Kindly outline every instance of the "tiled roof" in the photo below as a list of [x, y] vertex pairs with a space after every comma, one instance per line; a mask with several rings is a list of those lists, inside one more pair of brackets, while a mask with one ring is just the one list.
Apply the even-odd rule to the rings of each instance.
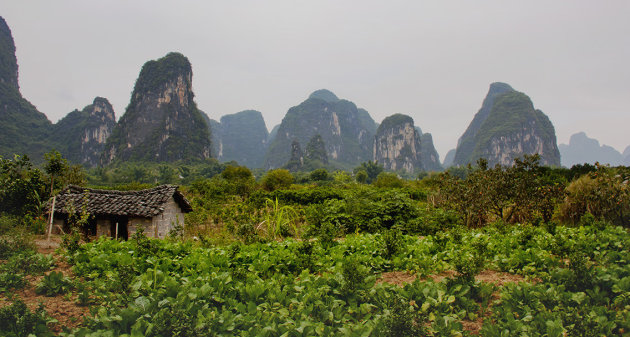
[[[184, 213], [192, 211], [191, 205], [175, 185], [163, 185], [149, 189], [134, 191], [122, 191], [93, 189], [85, 188], [73, 185], [70, 185], [57, 195], [55, 205], [55, 213], [67, 214], [73, 210], [77, 212], [81, 211], [85, 201], [87, 200], [87, 212], [93, 215], [120, 215], [129, 216], [152, 217], [161, 214], [164, 210], [164, 204], [173, 197]], [[48, 202], [47, 208], [50, 209], [52, 202]]]

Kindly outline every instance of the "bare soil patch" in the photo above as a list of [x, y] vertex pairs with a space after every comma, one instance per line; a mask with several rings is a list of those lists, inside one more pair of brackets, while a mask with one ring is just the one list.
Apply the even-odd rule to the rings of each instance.
[[412, 283], [417, 278], [416, 275], [409, 272], [403, 271], [394, 271], [392, 272], [386, 272], [382, 273], [380, 278], [377, 281], [377, 283], [387, 283], [396, 285], [401, 287], [408, 283]]
[[[85, 316], [89, 315], [89, 306], [78, 306], [76, 292], [72, 292], [68, 294], [51, 297], [36, 294], [35, 289], [44, 277], [43, 275], [35, 276], [30, 275], [26, 277], [28, 284], [25, 288], [8, 293], [0, 293], [0, 307], [10, 306], [16, 298], [23, 301], [31, 311], [35, 311], [42, 305], [46, 312], [50, 316], [58, 321], [50, 326], [52, 331], [58, 333], [62, 331], [63, 327], [71, 329], [80, 326]], [[67, 263], [63, 257], [54, 253], [56, 249], [61, 241], [60, 237], [53, 237], [50, 244], [45, 237], [34, 239], [38, 252], [47, 255], [52, 255], [55, 261], [55, 265], [51, 271], [57, 271], [70, 278], [74, 278], [71, 268], [72, 266]]]
[[60, 246], [62, 239], [60, 236], [51, 236], [51, 240], [48, 242], [46, 235], [35, 237], [34, 241], [38, 252], [42, 254], [53, 254], [56, 249]]

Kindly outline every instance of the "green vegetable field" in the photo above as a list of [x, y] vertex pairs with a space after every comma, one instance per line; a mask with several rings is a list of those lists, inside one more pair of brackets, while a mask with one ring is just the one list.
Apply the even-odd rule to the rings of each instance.
[[[630, 331], [630, 235], [620, 227], [556, 227], [553, 232], [529, 226], [501, 227], [490, 226], [479, 230], [456, 230], [428, 237], [404, 236], [393, 238], [379, 234], [350, 235], [325, 249], [313, 241], [291, 240], [247, 245], [236, 243], [223, 247], [206, 247], [187, 242], [170, 242], [137, 237], [125, 242], [103, 239], [85, 245], [68, 256], [89, 302], [99, 303], [86, 326], [73, 332], [68, 336], [209, 336], [226, 335], [261, 336], [364, 335], [420, 335], [452, 336], [469, 334], [463, 327], [481, 321], [479, 333], [484, 336], [601, 336], [622, 335]], [[484, 269], [524, 276], [521, 281], [497, 286], [490, 282], [477, 281], [474, 276]], [[417, 278], [401, 286], [378, 281], [382, 274], [394, 271], [406, 271]], [[448, 270], [459, 272], [436, 282], [430, 278]]]

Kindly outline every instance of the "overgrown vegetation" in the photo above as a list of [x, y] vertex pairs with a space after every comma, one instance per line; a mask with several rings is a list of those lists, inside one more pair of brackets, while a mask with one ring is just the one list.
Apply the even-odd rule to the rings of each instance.
[[[49, 319], [43, 311], [24, 311], [14, 293], [28, 286], [45, 296], [65, 297], [79, 305], [95, 308], [84, 324], [68, 335], [85, 336], [104, 334], [160, 336], [167, 335], [397, 335], [422, 336], [467, 335], [472, 324], [484, 337], [526, 334], [534, 336], [621, 335], [630, 330], [630, 270], [626, 264], [630, 256], [628, 168], [603, 166], [560, 169], [541, 167], [536, 156], [516, 160], [514, 167], [490, 167], [484, 162], [454, 171], [423, 175], [421, 180], [406, 180], [369, 161], [355, 168], [354, 174], [321, 170], [296, 176], [285, 170], [253, 171], [232, 163], [206, 167], [165, 165], [156, 167], [167, 179], [160, 181], [128, 180], [123, 189], [149, 187], [158, 182], [186, 183], [182, 189], [196, 211], [186, 215], [185, 227], [163, 240], [147, 238], [140, 229], [127, 241], [78, 235], [89, 214], [76, 209], [76, 229], [62, 244], [66, 260], [73, 266], [73, 275], [66, 276], [53, 268], [53, 260], [35, 253], [31, 236], [51, 189], [57, 191], [70, 181], [66, 167], [53, 177], [19, 157], [2, 161], [2, 208], [18, 202], [11, 193], [24, 195], [21, 211], [0, 215], [0, 290], [11, 309], [4, 309], [9, 317], [15, 313], [33, 318], [21, 331], [46, 331]], [[495, 284], [479, 279], [485, 274], [519, 276], [520, 283]], [[399, 286], [379, 280], [384, 272], [416, 276]], [[99, 181], [98, 171], [90, 171], [87, 181]], [[129, 171], [120, 166], [107, 170]], [[40, 275], [35, 283], [30, 275]], [[35, 192], [46, 199], [34, 198]]]

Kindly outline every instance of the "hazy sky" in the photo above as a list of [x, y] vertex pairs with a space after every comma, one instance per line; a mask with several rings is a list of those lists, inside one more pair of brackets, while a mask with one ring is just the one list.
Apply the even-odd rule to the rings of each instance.
[[269, 129], [279, 123], [289, 108], [299, 104], [314, 90], [325, 88], [369, 111], [377, 122], [394, 113], [409, 114], [424, 132], [431, 132], [441, 158], [453, 148], [479, 108], [491, 82], [502, 81], [529, 95], [537, 108], [546, 113], [554, 124], [559, 143], [567, 143], [571, 134], [581, 131], [621, 151], [630, 144], [630, 1], [521, 1], [491, 0], [464, 1], [268, 0], [197, 1], [119, 0], [111, 1], [17, 0], [0, 3], [0, 13], [10, 26], [16, 44], [22, 94], [54, 122], [73, 110], [90, 104], [96, 95], [110, 99], [118, 118], [123, 114], [141, 67], [146, 61], [159, 58], [171, 51], [179, 51], [188, 57], [193, 67], [193, 85], [199, 107], [217, 120], [223, 115], [249, 109], [261, 110]]

